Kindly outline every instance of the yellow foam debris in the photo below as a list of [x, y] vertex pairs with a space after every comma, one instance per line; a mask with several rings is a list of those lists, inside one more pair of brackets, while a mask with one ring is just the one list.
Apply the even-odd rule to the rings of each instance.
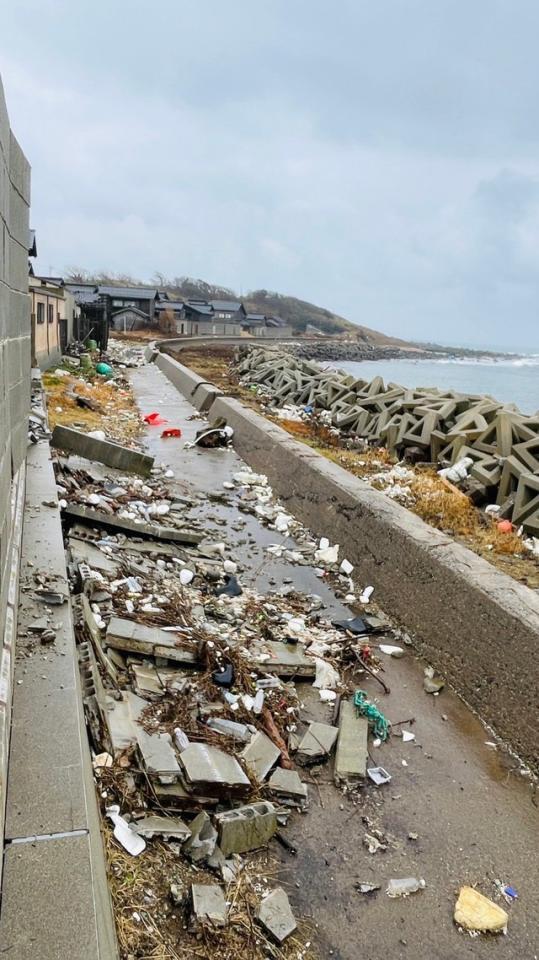
[[474, 931], [497, 933], [505, 932], [508, 921], [508, 914], [499, 906], [474, 889], [468, 886], [463, 886], [460, 890], [454, 913], [454, 919], [457, 925], [467, 930]]

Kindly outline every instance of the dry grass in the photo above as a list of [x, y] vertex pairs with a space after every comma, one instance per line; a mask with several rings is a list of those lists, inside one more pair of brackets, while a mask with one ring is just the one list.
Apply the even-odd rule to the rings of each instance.
[[[256, 920], [256, 910], [264, 893], [283, 883], [277, 872], [276, 865], [266, 852], [242, 857], [242, 863], [233, 881], [225, 886], [225, 894], [229, 907], [227, 927], [216, 930], [208, 928], [191, 931], [189, 927], [189, 888], [192, 883], [220, 883], [219, 877], [202, 866], [195, 867], [175, 852], [174, 847], [157, 839], [149, 840], [144, 852], [137, 857], [130, 856], [115, 840], [110, 822], [103, 818], [103, 832], [109, 881], [121, 960], [216, 960], [299, 960], [314, 960], [314, 955], [307, 946], [309, 932], [305, 923], [300, 923], [297, 931], [281, 949], [268, 940]], [[125, 772], [117, 768], [99, 771], [100, 789], [106, 788], [107, 800], [101, 799], [102, 806], [117, 800], [123, 814], [134, 806], [127, 800], [123, 783]], [[185, 904], [174, 904], [170, 895], [170, 884], [175, 884], [185, 896]]]
[[[51, 430], [57, 425], [74, 426], [82, 430], [104, 429], [108, 438], [129, 444], [141, 434], [142, 426], [140, 418], [130, 390], [127, 383], [123, 386], [115, 386], [98, 377], [83, 383], [77, 375], [58, 376], [53, 373], [45, 373], [43, 379], [47, 399], [48, 417]], [[73, 393], [88, 398], [97, 405], [97, 410], [90, 410], [79, 406], [74, 398]]]

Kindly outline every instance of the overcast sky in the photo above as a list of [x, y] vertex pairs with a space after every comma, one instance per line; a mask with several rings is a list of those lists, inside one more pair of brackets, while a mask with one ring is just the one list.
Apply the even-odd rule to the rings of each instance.
[[538, 349], [539, 255], [539, 4], [534, 0], [245, 0], [19, 0], [3, 5], [0, 35], [0, 65], [12, 126], [33, 167], [32, 225], [38, 230], [39, 271], [59, 273], [71, 264], [122, 271], [147, 279], [157, 270], [169, 275], [189, 275], [242, 290], [264, 287], [308, 299], [363, 324], [406, 337]]

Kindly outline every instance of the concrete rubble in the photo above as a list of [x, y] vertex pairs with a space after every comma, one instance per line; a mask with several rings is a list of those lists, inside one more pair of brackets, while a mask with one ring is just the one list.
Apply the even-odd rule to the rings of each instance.
[[[253, 348], [240, 351], [235, 369], [241, 383], [256, 391], [271, 413], [292, 420], [307, 420], [314, 415], [338, 435], [354, 438], [374, 446], [384, 446], [391, 454], [437, 465], [450, 481], [460, 485], [478, 505], [497, 505], [499, 517], [507, 519], [533, 537], [539, 537], [539, 412], [526, 416], [514, 404], [497, 402], [493, 397], [429, 388], [408, 389], [396, 383], [385, 384], [379, 375], [369, 382], [335, 369], [323, 369], [317, 364], [280, 351]], [[406, 504], [406, 486], [401, 486], [411, 472], [402, 466], [396, 466], [392, 478], [385, 477], [388, 495]]]
[[267, 895], [262, 901], [258, 909], [257, 917], [259, 921], [271, 936], [278, 944], [282, 944], [294, 931], [297, 925], [289, 904], [288, 896], [283, 889], [279, 887]]
[[[366, 763], [373, 750], [384, 749], [374, 728], [382, 710], [373, 690], [382, 697], [384, 658], [405, 654], [400, 634], [372, 609], [372, 587], [356, 585], [337, 545], [314, 537], [278, 503], [265, 476], [245, 467], [211, 497], [198, 497], [172, 476], [167, 464], [155, 464], [146, 479], [59, 456], [55, 466], [70, 576], [86, 719], [94, 758], [94, 777], [119, 843], [142, 859], [145, 847], [157, 856], [161, 845], [204, 882], [181, 885], [166, 881], [174, 905], [189, 911], [184, 922], [193, 933], [234, 924], [234, 911], [228, 909], [229, 887], [261, 848], [280, 844], [294, 854], [293, 842], [287, 839], [287, 824], [309, 811], [310, 785], [319, 773], [358, 803], [366, 792], [385, 791], [392, 774]], [[291, 565], [310, 567], [350, 605], [332, 621], [319, 594], [301, 592], [287, 579], [275, 590], [261, 592], [246, 584], [240, 559], [206, 518], [223, 497], [236, 503], [240, 530], [248, 517], [265, 528], [265, 555]], [[359, 397], [364, 426], [402, 399], [403, 391], [394, 385], [386, 392], [378, 382], [359, 390], [301, 364], [291, 386], [279, 360], [280, 378], [271, 378], [264, 364], [250, 355], [243, 374], [268, 387], [278, 382], [281, 400], [313, 404], [325, 393], [342, 418]], [[270, 890], [256, 884], [257, 934], [281, 946], [298, 928], [286, 892], [280, 887]], [[438, 397], [436, 411], [428, 410], [420, 391], [404, 402], [439, 429], [442, 415], [460, 414], [460, 400]], [[354, 704], [354, 694], [369, 680], [369, 711], [363, 715]], [[50, 627], [49, 618], [39, 617], [31, 627], [37, 637]], [[407, 423], [415, 444], [428, 433]], [[388, 735], [410, 743], [388, 724]], [[206, 517], [192, 508], [201, 501]], [[239, 589], [226, 590], [232, 578]], [[377, 648], [378, 635], [389, 641]], [[220, 884], [205, 881], [217, 875]]]
[[219, 846], [225, 856], [235, 853], [243, 853], [265, 845], [277, 830], [277, 822], [276, 809], [272, 803], [264, 801], [216, 814], [216, 822], [219, 834]]
[[203, 925], [208, 924], [215, 927], [223, 927], [226, 923], [228, 910], [223, 889], [219, 886], [215, 884], [193, 884], [191, 887], [191, 893], [193, 917], [196, 921], [197, 925]]

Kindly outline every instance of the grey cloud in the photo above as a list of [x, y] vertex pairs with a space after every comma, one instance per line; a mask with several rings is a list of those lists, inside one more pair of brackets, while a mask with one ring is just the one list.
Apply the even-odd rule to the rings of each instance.
[[[513, 6], [499, 0], [404, 0], [272, 1], [162, 0], [152, 8], [145, 1], [23, 0], [3, 14], [2, 69], [13, 125], [33, 165], [33, 220], [38, 232], [42, 267], [60, 270], [69, 262], [150, 276], [154, 270], [196, 275], [237, 288], [267, 287], [311, 299], [357, 321], [408, 337], [504, 343], [509, 335], [522, 344], [539, 345], [535, 321], [538, 290], [539, 174], [535, 104], [539, 67], [535, 49], [539, 11], [531, 0]], [[39, 15], [40, 31], [27, 32], [28, 17]]]

